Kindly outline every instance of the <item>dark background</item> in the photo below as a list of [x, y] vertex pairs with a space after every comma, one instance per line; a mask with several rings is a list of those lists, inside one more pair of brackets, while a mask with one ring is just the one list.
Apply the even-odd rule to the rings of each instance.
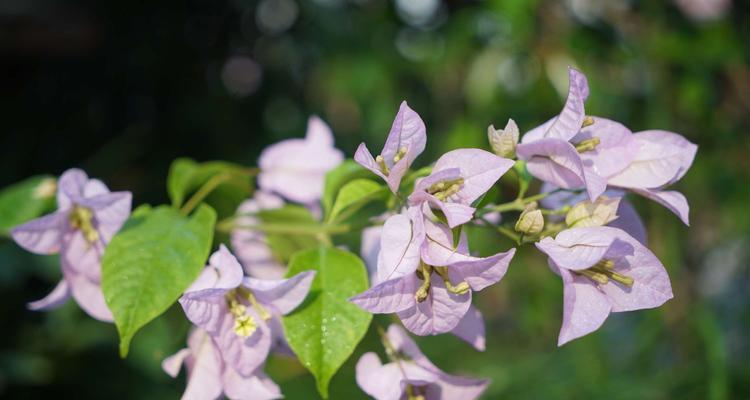
[[[486, 398], [730, 399], [750, 397], [749, 288], [750, 168], [750, 15], [747, 1], [542, 1], [338, 0], [186, 1], [182, 2], [7, 0], [0, 3], [0, 187], [39, 173], [57, 174], [76, 165], [118, 190], [132, 190], [135, 204], [166, 202], [165, 179], [171, 160], [182, 155], [202, 160], [222, 159], [252, 165], [263, 147], [283, 138], [302, 136], [308, 114], [318, 114], [331, 124], [339, 148], [349, 155], [363, 139], [378, 148], [402, 98], [421, 114], [428, 127], [428, 151], [419, 159], [424, 165], [442, 152], [457, 147], [486, 147], [485, 127], [515, 118], [523, 133], [560, 111], [567, 85], [566, 65], [576, 65], [588, 75], [591, 91], [586, 112], [619, 120], [635, 131], [654, 127], [678, 132], [701, 146], [692, 169], [676, 187], [690, 199], [692, 227], [686, 228], [662, 206], [635, 201], [650, 230], [650, 246], [670, 271], [676, 298], [659, 309], [611, 316], [601, 331], [559, 349], [555, 345], [561, 318], [561, 284], [535, 252], [524, 250], [515, 258], [506, 280], [476, 297], [488, 323], [488, 351], [479, 354], [451, 337], [420, 338], [419, 344], [446, 371], [493, 378]], [[178, 398], [184, 385], [160, 372], [159, 361], [184, 344], [185, 323], [179, 310], [172, 310], [136, 337], [130, 359], [118, 359], [115, 327], [88, 319], [72, 302], [51, 314], [26, 311], [25, 302], [45, 296], [60, 276], [55, 261], [26, 254], [4, 238], [0, 240], [0, 398]], [[268, 369], [289, 399], [315, 398], [313, 380], [294, 361], [272, 358]], [[360, 353], [378, 348], [371, 334], [332, 382], [332, 398], [365, 398], [353, 382], [353, 365]], [[486, 253], [498, 250], [491, 239], [479, 238], [475, 247]], [[690, 12], [687, 3], [705, 3], [709, 13]]]

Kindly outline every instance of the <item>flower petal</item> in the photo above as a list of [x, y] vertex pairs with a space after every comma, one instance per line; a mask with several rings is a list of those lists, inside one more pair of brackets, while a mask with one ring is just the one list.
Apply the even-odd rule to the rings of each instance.
[[655, 201], [668, 209], [680, 218], [680, 219], [684, 224], [689, 226], [689, 207], [686, 197], [679, 192], [675, 191], [664, 191], [644, 189], [633, 189], [634, 192]]
[[588, 83], [585, 75], [573, 68], [569, 66], [569, 88], [567, 98], [563, 108], [560, 113], [545, 133], [545, 138], [555, 138], [567, 141], [574, 137], [581, 128], [585, 117], [584, 103], [588, 96], [589, 92]]
[[57, 204], [59, 209], [61, 210], [70, 208], [76, 200], [84, 197], [84, 188], [89, 180], [87, 175], [83, 170], [76, 168], [72, 168], [65, 171], [60, 177], [58, 181]]
[[430, 362], [422, 352], [414, 341], [401, 326], [392, 323], [388, 328], [387, 333], [387, 337], [395, 349], [397, 351], [405, 354], [419, 366], [426, 369], [438, 370], [436, 366]]
[[188, 341], [191, 354], [186, 360], [188, 372], [187, 385], [181, 400], [195, 400], [216, 399], [220, 397], [222, 393], [222, 381], [221, 377], [224, 366], [219, 352], [211, 338], [204, 332], [200, 330], [194, 330], [191, 334]]
[[472, 305], [468, 311], [460, 321], [458, 325], [451, 331], [451, 333], [470, 344], [478, 351], [484, 351], [486, 342], [485, 337], [485, 325], [480, 311]]
[[634, 136], [640, 147], [633, 162], [624, 170], [618, 174], [608, 179], [609, 184], [626, 188], [659, 188], [670, 184], [680, 179], [691, 165], [698, 147], [677, 134], [664, 131], [645, 131], [634, 134]]
[[415, 192], [409, 197], [412, 204], [419, 205], [427, 203], [430, 206], [438, 208], [444, 215], [450, 228], [453, 228], [471, 221], [475, 212], [475, 208], [461, 203], [447, 202], [441, 201], [435, 196], [423, 191]]
[[244, 278], [243, 285], [251, 290], [256, 298], [262, 305], [270, 307], [278, 314], [284, 315], [292, 311], [303, 302], [309, 291], [313, 280], [316, 274], [316, 271], [303, 271], [288, 279], [272, 280], [262, 280], [249, 277]]
[[[452, 294], [448, 292], [439, 276], [433, 274], [431, 287], [427, 299], [422, 302], [417, 302], [413, 307], [397, 313], [407, 330], [418, 335], [434, 335], [451, 331], [455, 328], [466, 313], [471, 304], [471, 292], [461, 295]], [[419, 287], [418, 281], [414, 287]]]
[[407, 151], [403, 158], [407, 167], [411, 165], [417, 156], [424, 151], [426, 144], [426, 131], [425, 124], [417, 113], [409, 107], [406, 101], [403, 101], [395, 118], [381, 154], [389, 165], [393, 165], [392, 160], [402, 147], [406, 147]]
[[575, 228], [567, 229], [559, 233], [555, 239], [547, 237], [536, 243], [536, 247], [549, 256], [552, 261], [559, 267], [570, 270], [581, 270], [591, 267], [602, 259], [610, 248], [614, 239], [607, 227], [589, 227], [585, 228]]
[[582, 130], [571, 140], [575, 143], [596, 137], [601, 141], [594, 150], [582, 152], [580, 156], [585, 165], [590, 165], [594, 172], [601, 177], [612, 177], [629, 166], [635, 158], [639, 148], [638, 143], [630, 130], [618, 122], [596, 116], [594, 124]]
[[404, 391], [400, 383], [403, 378], [403, 374], [396, 363], [383, 365], [377, 355], [373, 351], [362, 355], [358, 361], [356, 367], [356, 382], [363, 391], [377, 400], [400, 400]]
[[619, 312], [653, 308], [660, 306], [673, 297], [670, 281], [666, 270], [656, 256], [638, 241], [623, 231], [615, 228], [610, 228], [616, 240], [622, 242], [619, 247], [626, 247], [630, 250], [612, 257], [615, 261], [615, 271], [634, 279], [634, 284], [630, 287], [611, 281], [603, 285], [599, 285], [601, 291], [609, 297], [613, 312]]
[[98, 195], [90, 198], [80, 200], [80, 205], [89, 208], [93, 211], [94, 217], [96, 224], [96, 228], [105, 244], [109, 243], [114, 235], [119, 231], [130, 215], [132, 196], [130, 192], [115, 192]]
[[[611, 305], [605, 294], [598, 289], [589, 279], [575, 274], [563, 268], [559, 268], [558, 271], [563, 279], [564, 291], [564, 302], [563, 321], [558, 340], [558, 347], [572, 340], [581, 337], [598, 329], [610, 314]], [[549, 262], [554, 269], [554, 262]]]
[[500, 281], [504, 276], [515, 253], [515, 247], [504, 253], [499, 253], [489, 257], [483, 258], [479, 258], [471, 257], [467, 259], [453, 263], [448, 268], [451, 279], [456, 282], [464, 281], [468, 283], [472, 290], [479, 291], [487, 287]]
[[647, 234], [645, 226], [637, 212], [631, 203], [626, 200], [621, 200], [617, 212], [618, 218], [608, 224], [608, 226], [621, 229], [623, 230], [636, 239], [644, 245], [647, 245]]
[[267, 376], [261, 371], [249, 377], [244, 377], [235, 372], [232, 368], [226, 368], [223, 375], [224, 389], [225, 395], [229, 398], [235, 400], [270, 400], [283, 398], [279, 387]]
[[461, 204], [470, 205], [481, 196], [485, 193], [496, 183], [498, 179], [514, 165], [514, 161], [497, 156], [487, 151], [479, 149], [458, 149], [446, 153], [438, 159], [433, 169], [433, 173], [457, 168], [461, 171], [460, 174], [464, 181], [462, 186], [456, 196]]
[[571, 144], [560, 139], [546, 138], [536, 141], [518, 145], [516, 150], [519, 158], [527, 160], [527, 169], [534, 176], [541, 180], [565, 189], [576, 189], [582, 187], [586, 187], [592, 202], [606, 189], [606, 181], [591, 170], [585, 168], [579, 154]]
[[[417, 180], [414, 191], [426, 191], [434, 184], [438, 183], [442, 181], [452, 180], [461, 178], [461, 168], [447, 168], [439, 170], [435, 170], [434, 167], [432, 173], [426, 177]], [[416, 203], [417, 201], [412, 202]]]
[[542, 124], [530, 130], [524, 134], [521, 140], [521, 143], [528, 143], [539, 140], [545, 137], [545, 134], [550, 127], [555, 121], [558, 117], [553, 117], [548, 120]]
[[64, 275], [64, 279], [68, 282], [72, 296], [83, 310], [92, 317], [103, 322], [113, 322], [113, 316], [106, 303], [104, 297], [99, 281], [93, 281], [85, 275], [77, 272], [63, 263], [62, 270]]
[[107, 306], [100, 286], [101, 278], [101, 257], [105, 248], [100, 240], [92, 244], [86, 241], [80, 232], [73, 232], [66, 235], [60, 255], [61, 268], [64, 278], [68, 283], [72, 296], [83, 310], [96, 319], [106, 322], [111, 322], [113, 318], [111, 313]]
[[434, 266], [446, 266], [462, 260], [473, 259], [469, 255], [469, 251], [466, 233], [462, 231], [460, 236], [458, 245], [454, 247], [452, 230], [443, 224], [433, 222], [429, 219], [425, 219], [424, 224], [425, 228], [426, 238], [421, 249], [421, 256], [425, 263]]
[[61, 248], [63, 234], [69, 230], [68, 226], [68, 215], [67, 211], [60, 211], [38, 218], [23, 224], [12, 229], [11, 235], [17, 244], [28, 251], [38, 254], [54, 254], [59, 252]]
[[111, 193], [109, 189], [101, 180], [97, 179], [89, 179], [85, 184], [83, 188], [82, 195], [87, 198], [94, 197], [99, 195]]
[[410, 207], [405, 214], [393, 215], [386, 220], [381, 235], [381, 250], [378, 259], [378, 281], [381, 282], [413, 273], [419, 265], [420, 259], [420, 247], [424, 239], [423, 218], [418, 207]]
[[163, 370], [172, 378], [176, 378], [182, 365], [191, 354], [190, 350], [186, 348], [183, 348], [173, 355], [168, 357], [162, 361], [161, 365]]
[[392, 279], [382, 282], [362, 293], [352, 297], [349, 301], [357, 305], [361, 308], [372, 313], [393, 313], [405, 310], [415, 305], [415, 293], [419, 285], [416, 276], [411, 275]]
[[639, 138], [654, 142], [660, 143], [664, 145], [676, 147], [681, 149], [681, 155], [680, 168], [677, 174], [669, 184], [671, 184], [681, 179], [690, 167], [696, 155], [698, 146], [691, 142], [681, 135], [673, 132], [658, 130], [649, 130], [636, 133]]
[[374, 226], [363, 229], [362, 233], [361, 242], [360, 255], [365, 263], [371, 283], [374, 283], [377, 278], [377, 269], [378, 257], [381, 250], [381, 238], [383, 227], [381, 226]]
[[60, 306], [71, 297], [71, 292], [68, 284], [63, 278], [49, 294], [42, 299], [28, 303], [27, 306], [30, 310], [35, 310], [35, 311], [52, 309]]
[[264, 320], [258, 316], [252, 308], [248, 306], [247, 314], [253, 318], [257, 326], [256, 330], [248, 337], [244, 337], [237, 335], [234, 331], [234, 319], [231, 314], [225, 313], [222, 319], [221, 327], [214, 339], [222, 355], [222, 359], [226, 362], [227, 366], [235, 369], [237, 373], [244, 377], [251, 377], [256, 371], [265, 361], [270, 351], [272, 340], [272, 334], [268, 326]]
[[275, 260], [264, 233], [250, 229], [243, 229], [242, 226], [250, 226], [258, 224], [258, 218], [252, 214], [265, 210], [281, 208], [284, 204], [284, 200], [273, 194], [259, 191], [250, 199], [245, 201], [238, 207], [236, 223], [239, 227], [232, 230], [231, 235], [231, 242], [233, 250], [244, 269], [245, 273], [251, 276], [263, 279], [278, 279], [283, 277], [287, 267]]
[[226, 315], [229, 313], [224, 295], [224, 293], [217, 290], [213, 293], [211, 289], [207, 289], [202, 291], [186, 293], [178, 300], [183, 309], [187, 318], [194, 324], [215, 336], [221, 328]]
[[471, 400], [479, 398], [486, 389], [490, 382], [488, 379], [477, 379], [453, 376], [444, 373], [440, 377], [438, 384], [440, 388], [441, 398], [448, 399], [460, 399]]
[[191, 294], [189, 298], [199, 298], [198, 292], [209, 291], [205, 294], [218, 293], [222, 294], [229, 290], [236, 288], [242, 283], [243, 273], [242, 267], [232, 253], [222, 243], [219, 249], [211, 255], [208, 264], [193, 284], [185, 290], [185, 294]]
[[397, 180], [390, 178], [383, 173], [365, 143], [361, 143], [354, 154], [354, 160], [359, 164], [379, 176], [386, 181], [391, 191], [395, 194], [398, 190], [400, 185], [400, 178]]
[[305, 204], [317, 201], [322, 196], [325, 174], [343, 161], [343, 153], [332, 146], [321, 146], [325, 140], [320, 139], [321, 133], [314, 133], [310, 139], [290, 139], [279, 142], [267, 147], [261, 154], [259, 161], [261, 172], [258, 177], [258, 183], [261, 189], [268, 192], [275, 192], [290, 200]]
[[334, 146], [334, 137], [330, 128], [322, 119], [315, 115], [308, 117], [307, 129], [305, 139], [311, 146], [323, 148]]

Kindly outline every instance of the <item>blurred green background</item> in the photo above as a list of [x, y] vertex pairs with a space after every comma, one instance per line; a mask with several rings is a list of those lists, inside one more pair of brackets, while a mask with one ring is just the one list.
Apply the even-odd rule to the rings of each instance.
[[[658, 204], [635, 200], [649, 230], [649, 245], [669, 269], [676, 298], [657, 310], [612, 315], [601, 330], [558, 349], [555, 345], [562, 314], [562, 285], [532, 248], [524, 248], [514, 260], [504, 281], [474, 297], [488, 324], [487, 352], [479, 353], [450, 335], [417, 340], [434, 362], [448, 372], [492, 378], [486, 398], [539, 399], [750, 399], [750, 297], [747, 290], [750, 284], [750, 138], [750, 3], [727, 0], [623, 1], [571, 0], [444, 1], [440, 0], [196, 0], [180, 1], [5, 0], [0, 3], [0, 187], [38, 173], [57, 173], [76, 165], [118, 190], [132, 190], [135, 204], [167, 202], [164, 184], [170, 161], [180, 155], [202, 160], [223, 159], [252, 165], [263, 147], [284, 138], [303, 136], [307, 115], [317, 113], [333, 126], [338, 146], [350, 156], [360, 141], [379, 147], [402, 98], [423, 116], [428, 128], [428, 150], [418, 161], [424, 165], [446, 150], [461, 147], [486, 147], [486, 125], [503, 126], [510, 116], [525, 132], [559, 112], [567, 85], [567, 65], [575, 65], [587, 74], [592, 88], [586, 112], [620, 121], [635, 131], [654, 128], [676, 131], [700, 146], [693, 168], [675, 188], [687, 195], [692, 208], [690, 229]], [[130, 358], [118, 359], [115, 327], [89, 319], [73, 302], [49, 314], [27, 311], [24, 303], [44, 296], [61, 275], [55, 260], [27, 254], [6, 239], [0, 239], [0, 398], [67, 398], [153, 399], [178, 398], [185, 382], [170, 379], [160, 370], [159, 361], [183, 345], [187, 324], [176, 307], [136, 336]], [[267, 368], [289, 399], [316, 399], [312, 378], [294, 361], [273, 357]], [[381, 350], [372, 331], [332, 383], [332, 399], [364, 399], [353, 378], [353, 365], [363, 351]], [[479, 232], [472, 247], [485, 254], [510, 247], [503, 239]]]

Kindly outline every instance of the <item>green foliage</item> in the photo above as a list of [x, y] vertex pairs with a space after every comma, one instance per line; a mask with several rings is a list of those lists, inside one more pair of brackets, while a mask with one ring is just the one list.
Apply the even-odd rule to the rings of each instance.
[[123, 358], [127, 355], [131, 339], [139, 329], [168, 309], [197, 277], [205, 264], [212, 243], [216, 214], [211, 207], [202, 204], [190, 218], [164, 205], [151, 210], [148, 206], [137, 208], [124, 227], [113, 239], [106, 250], [102, 262], [102, 289], [107, 303], [113, 314], [120, 337], [120, 353]]
[[277, 209], [264, 210], [258, 213], [258, 217], [262, 221], [262, 225], [256, 228], [266, 233], [266, 239], [275, 259], [285, 265], [293, 254], [301, 250], [312, 248], [318, 246], [318, 241], [314, 235], [319, 232], [319, 223], [306, 208], [295, 205], [287, 205]]
[[0, 191], [0, 234], [7, 235], [12, 228], [37, 217], [54, 208], [55, 202], [55, 190], [48, 190], [48, 188], [54, 189], [55, 182], [53, 177], [46, 175], [42, 175], [32, 177], [7, 187]]
[[363, 262], [353, 254], [343, 250], [332, 248], [318, 248], [294, 254], [286, 276], [291, 276], [303, 271], [310, 270], [317, 271], [310, 293], [305, 302], [295, 312], [283, 318], [283, 323], [287, 339], [291, 347], [302, 363], [316, 378], [317, 388], [322, 397], [327, 398], [329, 382], [340, 367], [350, 356], [367, 331], [372, 318], [371, 314], [362, 310], [348, 301], [350, 297], [367, 289], [368, 285], [367, 273]]
[[347, 183], [341, 188], [331, 211], [326, 220], [332, 223], [343, 221], [370, 202], [384, 197], [388, 192], [388, 188], [373, 181], [368, 179], [356, 179]]
[[250, 171], [243, 166], [223, 161], [211, 161], [200, 163], [188, 158], [179, 158], [174, 161], [170, 168], [167, 180], [167, 190], [173, 207], [178, 208], [183, 206], [189, 195], [199, 190], [205, 185], [216, 185], [207, 195], [206, 202], [216, 209], [219, 216], [231, 215], [242, 201], [246, 199], [252, 194], [253, 188]]
[[348, 182], [356, 179], [373, 177], [372, 172], [368, 171], [353, 160], [347, 159], [341, 164], [326, 175], [322, 199], [322, 203], [324, 214], [328, 215], [331, 211], [340, 189]]

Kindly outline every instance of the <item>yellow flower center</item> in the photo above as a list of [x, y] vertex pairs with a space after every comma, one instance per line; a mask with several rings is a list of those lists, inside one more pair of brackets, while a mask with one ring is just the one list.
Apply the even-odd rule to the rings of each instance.
[[247, 306], [242, 302], [247, 302], [255, 311], [259, 317], [266, 321], [271, 319], [271, 315], [257, 300], [253, 293], [248, 288], [240, 287], [227, 293], [226, 298], [227, 304], [230, 312], [234, 318], [234, 332], [239, 336], [244, 337], [248, 337], [254, 333], [258, 326], [255, 318], [247, 313]]
[[584, 276], [600, 284], [607, 284], [611, 279], [626, 286], [631, 287], [635, 283], [633, 278], [614, 271], [615, 261], [603, 259], [593, 266], [585, 270], [575, 271], [578, 275]]
[[93, 212], [88, 208], [75, 205], [69, 215], [69, 221], [72, 227], [81, 231], [84, 237], [88, 242], [93, 244], [95, 242], [99, 239], [99, 233], [93, 226], [92, 222], [93, 216]]
[[443, 201], [449, 198], [455, 194], [460, 190], [464, 183], [464, 178], [457, 178], [439, 182], [432, 185], [428, 188], [428, 192], [436, 197], [440, 200]]

